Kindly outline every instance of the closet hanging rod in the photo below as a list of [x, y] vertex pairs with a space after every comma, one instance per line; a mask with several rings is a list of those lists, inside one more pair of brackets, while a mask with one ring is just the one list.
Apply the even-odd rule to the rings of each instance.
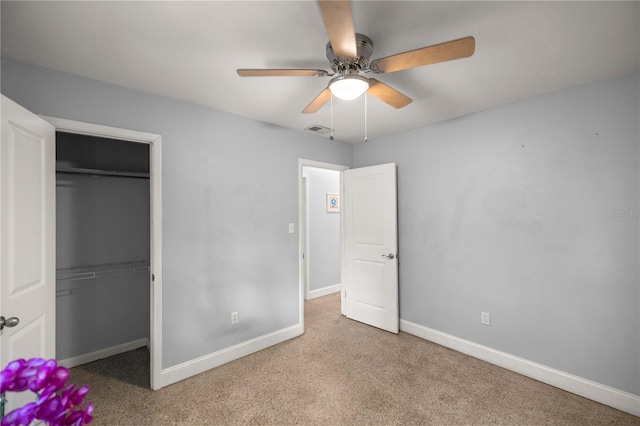
[[141, 179], [149, 179], [150, 176], [149, 173], [143, 172], [112, 171], [95, 169], [76, 168], [60, 167], [56, 169], [56, 173], [74, 174], [78, 174], [95, 176], [116, 177], [138, 178]]
[[150, 270], [148, 261], [135, 261], [131, 262], [111, 263], [56, 269], [56, 281], [70, 281], [121, 275], [143, 272], [147, 272]]

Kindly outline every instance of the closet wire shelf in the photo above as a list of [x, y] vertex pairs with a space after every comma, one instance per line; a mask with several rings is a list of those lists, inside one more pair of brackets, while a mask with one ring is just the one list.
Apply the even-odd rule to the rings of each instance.
[[69, 281], [89, 279], [128, 274], [143, 272], [149, 272], [149, 262], [145, 261], [136, 261], [132, 262], [111, 263], [78, 267], [56, 269], [56, 281]]
[[111, 177], [120, 177], [131, 178], [150, 179], [150, 172], [119, 171], [115, 171], [94, 169], [81, 168], [73, 167], [66, 167], [58, 165], [56, 169], [56, 173], [88, 175], [96, 177], [102, 176]]

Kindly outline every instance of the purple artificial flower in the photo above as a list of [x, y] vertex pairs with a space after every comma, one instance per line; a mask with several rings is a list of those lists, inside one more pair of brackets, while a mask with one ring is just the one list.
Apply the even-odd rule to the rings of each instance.
[[5, 369], [0, 372], [0, 377], [2, 380], [0, 383], [0, 393], [3, 393], [9, 390], [9, 386], [15, 382], [13, 380], [16, 374], [22, 367], [27, 361], [22, 360], [18, 360], [10, 362]]
[[[43, 363], [39, 365], [34, 377], [30, 384], [29, 388], [34, 392], [38, 392], [44, 388], [52, 379], [52, 373], [56, 372], [58, 369], [62, 369], [66, 370], [67, 377], [68, 379], [68, 371], [62, 367], [58, 367], [56, 361], [52, 359]], [[66, 377], [64, 380], [66, 381]]]
[[2, 418], [0, 426], [9, 426], [28, 425], [35, 419], [42, 420], [51, 426], [80, 426], [92, 422], [93, 404], [89, 404], [85, 409], [79, 407], [89, 390], [88, 385], [75, 389], [74, 383], [61, 391], [69, 377], [68, 369], [58, 366], [56, 361], [52, 359], [47, 361], [41, 358], [33, 358], [28, 361], [22, 360], [11, 361], [0, 374], [0, 393], [30, 390], [37, 394], [38, 399], [12, 411]]
[[62, 395], [63, 401], [66, 401], [67, 397], [69, 402], [72, 407], [79, 405], [84, 397], [89, 391], [89, 387], [86, 385], [74, 390], [76, 384], [72, 384], [65, 389]]
[[51, 421], [56, 419], [61, 413], [64, 409], [64, 405], [62, 402], [60, 397], [56, 395], [52, 395], [51, 397], [45, 400], [40, 404], [37, 413], [37, 418], [42, 420]]
[[64, 419], [64, 422], [60, 423], [61, 426], [81, 426], [89, 423], [93, 420], [92, 414], [94, 407], [92, 403], [87, 406], [86, 410], [80, 410], [72, 412], [69, 416]]
[[1, 422], [1, 426], [25, 425], [29, 425], [35, 418], [37, 408], [37, 404], [35, 402], [31, 402], [19, 408], [12, 411], [8, 415], [4, 416]]

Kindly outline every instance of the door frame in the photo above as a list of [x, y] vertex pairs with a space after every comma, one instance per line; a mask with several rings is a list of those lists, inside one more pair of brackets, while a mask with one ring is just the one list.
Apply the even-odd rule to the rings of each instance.
[[[335, 170], [341, 172], [350, 168], [349, 166], [304, 159], [298, 158], [298, 203], [299, 243], [299, 308], [300, 322], [304, 331], [304, 304], [307, 281], [306, 275], [308, 270], [308, 256], [304, 256], [307, 251], [308, 237], [306, 195], [305, 187], [306, 183], [303, 174], [303, 167], [312, 167], [322, 169]], [[342, 214], [340, 219], [341, 229], [341, 233], [340, 237], [341, 243], [341, 250], [343, 250], [343, 217]], [[341, 295], [342, 304], [341, 311], [344, 314], [343, 298]], [[341, 175], [341, 193], [343, 184]]]
[[156, 391], [162, 387], [162, 263], [162, 139], [161, 135], [112, 127], [59, 118], [41, 115], [40, 117], [55, 126], [56, 131], [115, 139], [139, 143], [145, 143], [149, 145], [150, 159], [150, 253], [150, 329], [149, 341], [150, 361], [150, 388]]

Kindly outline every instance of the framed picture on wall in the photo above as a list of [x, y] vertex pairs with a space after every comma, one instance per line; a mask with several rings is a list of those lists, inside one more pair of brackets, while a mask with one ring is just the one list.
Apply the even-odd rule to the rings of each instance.
[[326, 195], [326, 204], [327, 212], [340, 212], [340, 194], [328, 193]]

